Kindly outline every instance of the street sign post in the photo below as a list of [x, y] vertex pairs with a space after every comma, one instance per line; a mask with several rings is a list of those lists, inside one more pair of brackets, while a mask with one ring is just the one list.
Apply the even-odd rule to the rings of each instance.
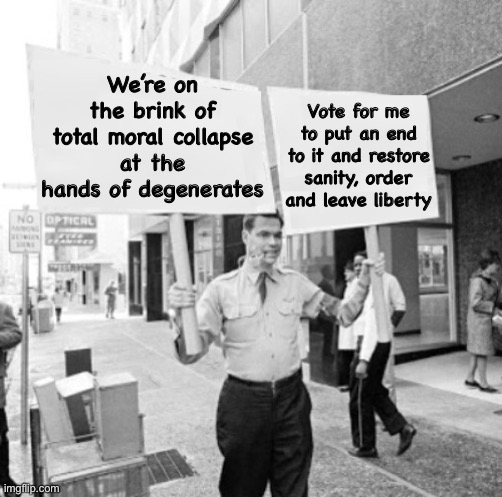
[[21, 366], [21, 444], [27, 445], [28, 423], [28, 387], [29, 383], [28, 364], [29, 358], [28, 354], [29, 348], [28, 292], [29, 278], [29, 253], [35, 253], [39, 254], [41, 250], [41, 217], [40, 212], [33, 210], [29, 210], [27, 206], [21, 210], [12, 210], [9, 214], [9, 249], [11, 253], [20, 253], [23, 255], [22, 274], [22, 287], [23, 303], [22, 324], [23, 338], [21, 347], [22, 351]]
[[41, 216], [39, 211], [25, 209], [21, 210], [11, 210], [9, 214], [9, 251], [12, 253], [20, 253], [24, 254], [35, 253], [40, 253], [41, 247]]

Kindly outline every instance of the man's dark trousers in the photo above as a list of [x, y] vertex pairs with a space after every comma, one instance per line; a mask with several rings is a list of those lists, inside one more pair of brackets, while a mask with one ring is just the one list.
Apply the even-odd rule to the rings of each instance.
[[377, 343], [369, 363], [366, 378], [361, 380], [356, 378], [355, 370], [359, 360], [359, 346], [351, 365], [350, 378], [350, 400], [349, 407], [351, 424], [353, 446], [364, 450], [376, 448], [375, 413], [379, 416], [390, 435], [398, 434], [407, 422], [390, 398], [388, 389], [381, 385], [391, 346], [390, 342]]
[[220, 396], [217, 415], [217, 437], [219, 447], [224, 459], [220, 480], [220, 492], [222, 497], [262, 497], [269, 481], [272, 497], [308, 497], [308, 483], [313, 447], [312, 432], [310, 419], [311, 403], [309, 394], [299, 372], [294, 375], [273, 385], [265, 383], [252, 383], [230, 377], [225, 381]]

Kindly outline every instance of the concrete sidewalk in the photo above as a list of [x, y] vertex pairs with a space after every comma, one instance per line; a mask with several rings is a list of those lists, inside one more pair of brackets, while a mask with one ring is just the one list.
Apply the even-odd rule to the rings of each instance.
[[[464, 384], [466, 354], [452, 354], [397, 366], [399, 407], [420, 430], [410, 452], [399, 458], [395, 456], [398, 440], [382, 433], [379, 437], [380, 458], [372, 462], [349, 457], [345, 451], [351, 445], [347, 407], [348, 396], [332, 388], [313, 383], [309, 385], [314, 407], [313, 414], [315, 449], [311, 480], [311, 496], [450, 496], [499, 496], [500, 472], [496, 462], [502, 460], [502, 417], [493, 413], [501, 408], [501, 396], [469, 391]], [[198, 475], [151, 487], [151, 496], [216, 497], [221, 458], [215, 441], [215, 415], [219, 389], [224, 377], [221, 351], [214, 347], [208, 356], [193, 366], [182, 366], [172, 356], [172, 346], [165, 322], [146, 323], [143, 319], [120, 316], [114, 320], [107, 320], [101, 315], [64, 315], [64, 322], [52, 333], [30, 336], [30, 381], [49, 376], [56, 378], [64, 377], [64, 350], [68, 347], [82, 346], [91, 347], [93, 352], [93, 369], [100, 375], [128, 371], [138, 379], [140, 388], [140, 407], [145, 416], [145, 440], [147, 453], [175, 448], [187, 459]], [[20, 352], [19, 348], [11, 366], [8, 402], [12, 447], [12, 473], [19, 482], [31, 481], [29, 449], [20, 445], [20, 415]], [[494, 384], [500, 384], [500, 358], [490, 363]]]

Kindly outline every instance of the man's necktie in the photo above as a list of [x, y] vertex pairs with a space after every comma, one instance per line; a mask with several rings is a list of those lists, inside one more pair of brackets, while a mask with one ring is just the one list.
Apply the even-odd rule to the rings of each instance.
[[260, 273], [257, 281], [258, 285], [258, 289], [260, 296], [262, 304], [264, 303], [267, 295], [267, 290], [266, 285], [267, 273], [265, 272], [261, 272], [263, 273]]

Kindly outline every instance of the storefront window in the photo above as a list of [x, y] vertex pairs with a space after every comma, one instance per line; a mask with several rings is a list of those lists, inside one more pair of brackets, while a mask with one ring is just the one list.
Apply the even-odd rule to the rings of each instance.
[[447, 283], [448, 273], [447, 275], [448, 265], [447, 258], [448, 252], [447, 247], [448, 243], [447, 236], [447, 230], [443, 229], [427, 229], [419, 228], [418, 233], [419, 280], [419, 286], [421, 291], [434, 290], [446, 290], [448, 282]]
[[450, 180], [449, 174], [437, 174], [436, 178], [438, 191], [439, 217], [417, 225], [418, 276], [420, 320], [420, 334], [398, 337], [397, 350], [402, 347], [428, 345], [448, 342], [456, 338], [455, 327], [455, 307], [453, 257], [453, 233]]

